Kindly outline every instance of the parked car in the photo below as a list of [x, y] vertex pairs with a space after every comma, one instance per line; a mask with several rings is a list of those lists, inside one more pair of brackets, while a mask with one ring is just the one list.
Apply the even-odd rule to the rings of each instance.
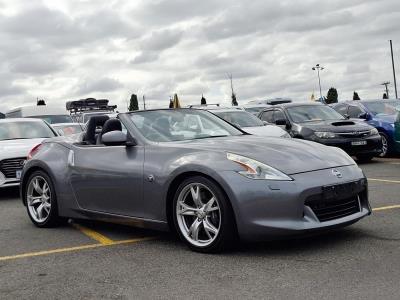
[[269, 123], [261, 121], [260, 119], [248, 112], [242, 110], [228, 109], [215, 109], [210, 111], [214, 114], [228, 122], [238, 127], [251, 134], [262, 136], [266, 136], [281, 137], [290, 138], [290, 135], [286, 131], [279, 127], [274, 124]]
[[52, 125], [53, 129], [60, 135], [67, 135], [78, 134], [84, 131], [85, 125], [86, 124], [74, 123], [58, 123], [60, 124], [56, 124]]
[[[165, 109], [140, 111], [120, 114], [117, 119], [109, 119], [105, 116], [91, 117], [85, 134], [47, 139], [35, 151], [25, 165], [22, 176], [21, 195], [28, 214], [33, 223], [39, 227], [54, 227], [65, 218], [96, 219], [104, 221], [118, 222], [161, 230], [174, 230], [191, 249], [202, 252], [217, 252], [236, 244], [239, 237], [243, 240], [261, 240], [322, 232], [354, 223], [372, 212], [368, 201], [367, 180], [362, 171], [346, 153], [339, 149], [303, 140], [276, 138], [267, 139], [247, 134], [207, 111], [196, 109]], [[103, 128], [99, 137], [95, 139], [95, 130], [98, 125]], [[122, 124], [127, 128], [127, 133], [121, 132]]]
[[31, 119], [27, 118], [23, 119], [15, 118], [17, 119], [4, 119], [0, 120], [0, 188], [19, 185], [22, 169], [31, 149], [41, 143], [44, 139], [57, 136], [56, 132], [44, 121], [39, 119]]
[[394, 100], [362, 100], [341, 102], [333, 106], [334, 109], [341, 114], [349, 118], [356, 118], [361, 119], [378, 130], [382, 138], [382, 152], [380, 156], [386, 156], [395, 150], [394, 133], [394, 123], [396, 116], [396, 106], [400, 106], [400, 100], [396, 99]]
[[397, 112], [396, 119], [394, 125], [394, 134], [395, 148], [397, 152], [400, 152], [400, 110], [398, 107]]
[[6, 118], [38, 118], [44, 120], [49, 124], [66, 123], [73, 122], [72, 118], [67, 112], [67, 111], [57, 106], [49, 105], [34, 105], [30, 106], [25, 106], [16, 108], [11, 110], [6, 113]]
[[367, 124], [356, 121], [348, 120], [329, 106], [318, 103], [308, 103], [290, 103], [278, 105], [264, 110], [259, 116], [261, 120], [276, 124], [287, 130], [292, 137], [309, 140], [324, 144], [330, 146], [335, 146], [344, 150], [349, 154], [357, 157], [358, 161], [370, 161], [374, 156], [378, 156], [382, 150], [382, 141], [377, 129]]

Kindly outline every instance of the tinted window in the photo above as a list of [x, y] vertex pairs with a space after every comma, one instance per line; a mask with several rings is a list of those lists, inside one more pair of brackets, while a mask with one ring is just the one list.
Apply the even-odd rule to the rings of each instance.
[[274, 123], [273, 116], [273, 110], [269, 111], [267, 111], [262, 114], [261, 119], [262, 120], [270, 123]]
[[22, 122], [8, 122], [0, 122], [0, 140], [22, 139], [43, 138], [47, 138], [55, 136], [54, 132], [43, 122], [28, 122], [30, 121]]
[[354, 106], [353, 105], [349, 106], [348, 110], [348, 114], [350, 118], [359, 118], [359, 117], [363, 112], [358, 106]]
[[290, 117], [293, 121], [297, 123], [317, 121], [328, 120], [339, 120], [346, 119], [332, 108], [324, 105], [302, 105], [304, 106], [299, 106], [287, 107], [287, 111]]
[[275, 110], [274, 113], [273, 118], [275, 123], [276, 119], [277, 120], [287, 119], [286, 118], [284, 114], [281, 110]]
[[380, 114], [384, 114], [391, 115], [396, 113], [396, 107], [400, 105], [400, 100], [394, 100], [392, 101], [379, 101], [363, 102], [363, 103], [371, 113], [375, 115]]
[[219, 112], [215, 111], [214, 114], [220, 117], [226, 121], [235, 125], [237, 125], [241, 127], [251, 127], [262, 126], [264, 125], [262, 121], [250, 113], [242, 111], [226, 112]]

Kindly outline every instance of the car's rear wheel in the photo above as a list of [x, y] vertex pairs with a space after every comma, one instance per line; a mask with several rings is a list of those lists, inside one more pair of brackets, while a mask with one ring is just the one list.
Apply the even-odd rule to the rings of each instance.
[[25, 193], [25, 197], [28, 214], [32, 222], [39, 227], [54, 227], [60, 224], [63, 219], [59, 218], [58, 212], [56, 195], [53, 183], [50, 177], [44, 171], [35, 171], [29, 178], [24, 189]]
[[199, 176], [195, 176], [184, 181], [178, 188], [175, 195], [173, 205], [173, 217], [175, 227], [181, 239], [194, 251], [209, 253], [214, 253], [222, 251], [231, 247], [236, 239], [237, 233], [232, 209], [225, 195], [219, 186], [212, 181], [204, 177]]
[[381, 135], [382, 143], [382, 151], [380, 155], [378, 156], [382, 157], [386, 157], [390, 152], [390, 147], [388, 138], [386, 134], [382, 132], [379, 132], [380, 137]]

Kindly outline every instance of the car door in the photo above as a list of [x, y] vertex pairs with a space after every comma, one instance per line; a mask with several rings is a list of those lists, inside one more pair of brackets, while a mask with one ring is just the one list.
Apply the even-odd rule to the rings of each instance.
[[70, 153], [69, 162], [71, 171], [70, 176], [70, 182], [74, 191], [76, 199], [80, 207], [87, 210], [110, 213], [120, 215], [139, 217], [145, 217], [145, 213], [141, 209], [141, 202], [143, 199], [143, 177], [144, 147], [139, 145], [130, 147], [124, 146], [92, 146], [76, 145]]

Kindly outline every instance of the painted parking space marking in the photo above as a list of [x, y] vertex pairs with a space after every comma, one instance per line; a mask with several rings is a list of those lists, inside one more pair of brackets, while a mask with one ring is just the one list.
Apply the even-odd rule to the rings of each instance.
[[0, 261], [14, 260], [17, 259], [34, 257], [39, 256], [43, 256], [60, 253], [64, 253], [81, 251], [83, 250], [97, 248], [113, 246], [127, 244], [131, 244], [139, 242], [154, 239], [157, 237], [143, 237], [145, 238], [130, 239], [128, 240], [114, 241], [110, 244], [91, 244], [72, 247], [65, 248], [61, 248], [49, 250], [19, 254], [15, 255], [7, 256], [0, 257]]
[[114, 241], [99, 233], [91, 229], [76, 223], [71, 222], [71, 224], [74, 228], [78, 230], [85, 235], [93, 239], [103, 245], [111, 245], [115, 242]]
[[390, 205], [392, 206], [387, 206], [374, 208], [371, 210], [376, 211], [380, 211], [394, 209], [400, 209], [400, 205]]
[[368, 181], [385, 182], [383, 183], [395, 183], [400, 184], [400, 180], [392, 180], [380, 179], [372, 178], [368, 178]]

